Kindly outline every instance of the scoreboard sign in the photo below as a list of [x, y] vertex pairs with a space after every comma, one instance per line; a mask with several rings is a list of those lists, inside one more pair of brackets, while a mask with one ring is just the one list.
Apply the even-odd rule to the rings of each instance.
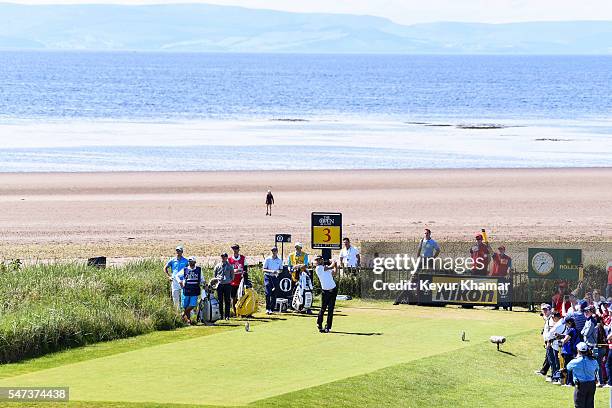
[[342, 213], [337, 213], [313, 212], [311, 216], [311, 245], [313, 249], [332, 249], [339, 250], [342, 246]]

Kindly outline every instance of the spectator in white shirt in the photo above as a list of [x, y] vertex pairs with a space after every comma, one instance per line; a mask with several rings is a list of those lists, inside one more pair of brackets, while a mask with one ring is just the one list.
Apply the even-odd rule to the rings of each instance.
[[347, 236], [343, 239], [344, 247], [340, 252], [340, 262], [342, 266], [349, 268], [355, 268], [360, 266], [360, 262], [361, 260], [359, 250], [351, 245], [350, 240]]

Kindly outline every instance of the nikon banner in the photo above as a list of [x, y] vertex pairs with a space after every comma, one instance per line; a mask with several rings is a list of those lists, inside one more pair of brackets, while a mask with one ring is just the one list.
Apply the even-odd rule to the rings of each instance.
[[490, 277], [448, 275], [418, 274], [417, 284], [418, 292], [418, 302], [421, 304], [456, 304], [497, 306], [511, 303], [511, 283], [509, 279]]
[[562, 249], [540, 248], [528, 248], [528, 278], [535, 278], [546, 279], [569, 280], [574, 281], [579, 280], [580, 269], [582, 265], [582, 249]]

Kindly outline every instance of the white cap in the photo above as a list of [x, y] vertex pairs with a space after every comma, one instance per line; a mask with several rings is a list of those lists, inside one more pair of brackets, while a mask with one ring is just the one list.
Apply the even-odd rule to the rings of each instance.
[[303, 244], [300, 242], [296, 242], [295, 245], [295, 247], [298, 247], [303, 248]]
[[190, 256], [188, 259], [189, 262], [194, 262], [195, 264], [196, 260], [196, 257], [194, 256]]
[[579, 342], [576, 347], [578, 351], [582, 352], [586, 352], [588, 349], [588, 345], [584, 342]]
[[177, 252], [178, 251], [184, 252], [184, 249], [182, 245], [178, 245], [176, 248]]

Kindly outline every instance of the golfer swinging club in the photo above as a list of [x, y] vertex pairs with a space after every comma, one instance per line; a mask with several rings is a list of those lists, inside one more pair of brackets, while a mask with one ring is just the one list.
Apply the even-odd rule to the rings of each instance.
[[[337, 272], [337, 266], [336, 261], [329, 266], [324, 265], [324, 258], [320, 255], [315, 258], [316, 265], [317, 265], [315, 270], [320, 282], [322, 290], [322, 302], [317, 321], [317, 325], [320, 333], [329, 333], [332, 327], [333, 319], [333, 315], [338, 289], [336, 284], [333, 278], [333, 274]], [[326, 308], [327, 310], [327, 323], [325, 328], [322, 327], [323, 319]]]

